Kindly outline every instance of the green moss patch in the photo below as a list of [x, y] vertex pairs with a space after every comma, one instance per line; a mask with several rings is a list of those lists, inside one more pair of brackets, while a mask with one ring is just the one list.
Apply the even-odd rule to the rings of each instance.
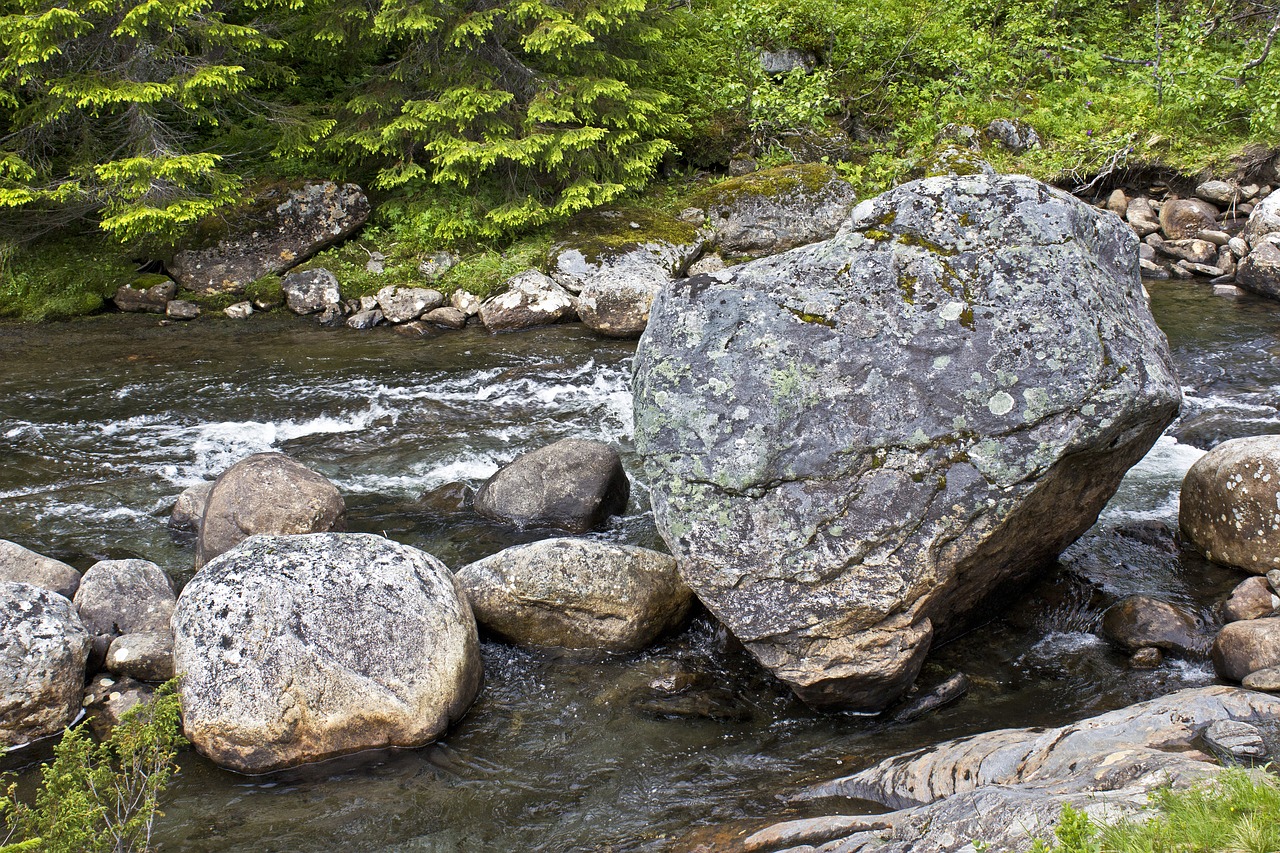
[[102, 236], [90, 235], [37, 242], [20, 248], [0, 246], [0, 315], [34, 321], [63, 319], [98, 312], [121, 285], [128, 284], [141, 287], [168, 280], [163, 276], [156, 277], [159, 281], [140, 284], [136, 266], [123, 255], [122, 250]]
[[697, 206], [710, 210], [729, 207], [749, 197], [770, 198], [781, 198], [798, 192], [817, 194], [839, 177], [835, 169], [825, 164], [813, 163], [777, 167], [726, 180], [712, 186], [695, 196], [693, 201]]

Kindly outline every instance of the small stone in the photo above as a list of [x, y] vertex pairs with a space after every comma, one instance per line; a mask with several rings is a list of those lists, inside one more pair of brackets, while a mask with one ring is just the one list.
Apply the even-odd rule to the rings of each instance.
[[1125, 598], [1111, 607], [1103, 614], [1102, 631], [1106, 638], [1131, 652], [1150, 647], [1183, 654], [1193, 654], [1202, 651], [1205, 644], [1199, 634], [1196, 620], [1176, 605], [1147, 596], [1136, 595]]
[[1230, 235], [1223, 231], [1213, 230], [1206, 230], [1201, 232], [1198, 239], [1212, 243], [1217, 246], [1222, 246], [1227, 244], [1230, 239]]
[[370, 253], [369, 259], [366, 263], [366, 271], [371, 274], [378, 275], [382, 274], [385, 270], [385, 263], [386, 257], [383, 253], [374, 251]]
[[329, 327], [338, 326], [342, 324], [345, 315], [343, 309], [340, 305], [335, 304], [326, 306], [319, 314], [319, 325]]
[[106, 670], [114, 674], [129, 677], [148, 682], [162, 682], [174, 677], [173, 648], [173, 638], [171, 630], [123, 634], [112, 641], [106, 656]]
[[1130, 199], [1122, 189], [1117, 188], [1109, 195], [1105, 205], [1107, 210], [1119, 216], [1124, 217], [1127, 211]]
[[104, 675], [92, 680], [85, 689], [82, 703], [88, 714], [88, 724], [96, 737], [105, 739], [120, 721], [126, 712], [154, 698], [155, 688], [127, 677], [117, 678]]
[[368, 330], [373, 328], [384, 319], [381, 311], [374, 309], [360, 312], [352, 315], [346, 322], [347, 327], [356, 330]]
[[684, 209], [678, 214], [677, 219], [691, 224], [700, 225], [706, 220], [706, 213], [702, 208], [696, 207], [690, 207]]
[[1267, 580], [1273, 591], [1280, 593], [1280, 569], [1272, 569], [1267, 572], [1266, 575]]
[[1242, 291], [1234, 285], [1230, 284], [1215, 284], [1213, 290], [1214, 296], [1231, 297], [1237, 297], [1242, 295]]
[[1249, 674], [1242, 680], [1242, 684], [1245, 688], [1269, 692], [1280, 692], [1280, 666], [1261, 669]]
[[459, 257], [448, 252], [443, 251], [432, 254], [419, 263], [418, 270], [428, 281], [435, 281], [459, 262]]
[[405, 323], [396, 325], [391, 328], [395, 333], [404, 337], [413, 338], [419, 338], [424, 337], [432, 333], [431, 327], [427, 324], [421, 321], [412, 321]]
[[617, 451], [596, 440], [564, 439], [521, 455], [497, 471], [478, 490], [475, 500], [476, 511], [487, 518], [523, 527], [538, 526], [555, 527], [575, 533], [584, 533], [602, 524], [610, 516], [624, 513], [630, 493], [630, 484]]
[[199, 316], [201, 309], [196, 303], [184, 300], [173, 300], [167, 303], [165, 310], [166, 317], [177, 320], [192, 320]]
[[1258, 728], [1245, 722], [1230, 720], [1218, 720], [1207, 727], [1203, 734], [1206, 743], [1217, 753], [1239, 759], [1258, 758], [1266, 755], [1267, 751], [1262, 735]]
[[444, 302], [444, 297], [439, 291], [431, 289], [389, 286], [380, 290], [376, 296], [374, 307], [380, 308], [387, 322], [394, 324], [416, 319], [431, 311], [439, 308]]
[[246, 319], [254, 313], [254, 309], [252, 303], [248, 301], [243, 301], [227, 307], [223, 312], [226, 317], [233, 319]]
[[187, 489], [178, 496], [169, 519], [168, 526], [171, 536], [176, 540], [185, 544], [192, 544], [197, 535], [209, 494], [213, 486], [213, 481], [206, 481], [195, 485]]
[[[145, 287], [121, 286], [112, 299], [118, 310], [125, 312], [142, 313], [164, 313], [168, 302], [173, 299], [178, 286], [172, 281], [162, 280], [158, 283]], [[157, 278], [148, 276], [143, 279], [141, 283], [146, 283]]]
[[1198, 185], [1195, 190], [1195, 195], [1199, 198], [1217, 205], [1224, 206], [1229, 205], [1239, 200], [1242, 194], [1236, 185], [1220, 180], [1211, 180]]
[[281, 286], [288, 308], [296, 314], [303, 315], [318, 313], [341, 302], [340, 290], [337, 278], [328, 270], [321, 268], [285, 275], [281, 281]]
[[376, 296], [371, 296], [367, 295], [359, 298], [356, 306], [353, 306], [351, 313], [358, 313], [368, 311], [372, 311], [380, 308], [380, 304]]
[[467, 324], [467, 314], [461, 310], [451, 307], [440, 307], [423, 314], [423, 320], [438, 326], [454, 329], [464, 329]]
[[1161, 280], [1170, 278], [1170, 272], [1164, 267], [1153, 261], [1142, 258], [1139, 262], [1141, 273], [1146, 278]]
[[450, 306], [461, 311], [469, 317], [479, 314], [481, 306], [481, 300], [475, 295], [463, 290], [457, 290], [450, 296]]
[[1268, 617], [1259, 619], [1232, 622], [1222, 628], [1213, 644], [1212, 655], [1215, 668], [1220, 677], [1240, 683], [1247, 675], [1267, 668], [1280, 667], [1280, 618]]
[[1159, 648], [1149, 646], [1139, 649], [1132, 654], [1129, 660], [1129, 664], [1132, 668], [1139, 669], [1152, 669], [1160, 666], [1163, 661], [1163, 654]]
[[1231, 238], [1228, 242], [1228, 246], [1237, 259], [1241, 259], [1247, 255], [1249, 250], [1249, 246], [1243, 238], [1237, 236]]

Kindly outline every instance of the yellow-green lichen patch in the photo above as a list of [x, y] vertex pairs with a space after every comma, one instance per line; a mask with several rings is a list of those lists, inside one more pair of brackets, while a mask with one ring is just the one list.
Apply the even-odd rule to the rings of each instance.
[[834, 319], [822, 315], [807, 313], [799, 309], [788, 307], [787, 310], [803, 322], [820, 325], [834, 329], [836, 326]]
[[692, 198], [693, 205], [709, 210], [730, 206], [747, 197], [779, 198], [800, 191], [810, 194], [817, 194], [839, 178], [835, 170], [824, 164], [798, 164], [763, 170], [717, 183]]
[[557, 245], [550, 250], [548, 264], [554, 268], [556, 258], [563, 250], [574, 249], [581, 253], [588, 264], [595, 265], [604, 259], [621, 255], [647, 244], [690, 245], [699, 239], [699, 230], [696, 225], [680, 220], [659, 211], [640, 208], [626, 208], [606, 211], [594, 211], [574, 217], [557, 233]]

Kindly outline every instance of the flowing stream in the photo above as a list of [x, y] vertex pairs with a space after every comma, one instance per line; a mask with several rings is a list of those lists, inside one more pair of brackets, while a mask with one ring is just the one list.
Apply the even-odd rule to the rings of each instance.
[[[156, 831], [160, 851], [622, 851], [679, 849], [718, 830], [797, 814], [777, 798], [796, 785], [845, 773], [889, 754], [957, 735], [1004, 726], [1057, 724], [1214, 678], [1206, 662], [1170, 660], [1156, 670], [1136, 671], [1094, 634], [1101, 606], [1121, 595], [1144, 591], [1184, 603], [1210, 619], [1211, 605], [1243, 577], [1159, 542], [1160, 523], [1175, 526], [1180, 477], [1203, 450], [1228, 437], [1280, 432], [1280, 306], [1251, 297], [1215, 298], [1203, 283], [1148, 282], [1155, 317], [1169, 336], [1186, 395], [1183, 415], [1128, 477], [1096, 528], [1063, 556], [1059, 569], [1000, 618], [934, 652], [921, 678], [925, 686], [961, 669], [974, 684], [962, 701], [914, 724], [809, 712], [766, 674], [704, 613], [680, 634], [639, 655], [619, 656], [520, 649], [484, 642], [485, 686], [470, 714], [439, 743], [420, 749], [368, 753], [263, 777], [229, 774], [187, 750]], [[290, 316], [160, 327], [155, 318], [129, 315], [35, 327], [0, 325], [0, 536], [85, 569], [101, 558], [142, 557], [160, 564], [182, 585], [192, 574], [193, 551], [171, 541], [165, 522], [175, 496], [248, 453], [283, 450], [337, 483], [347, 500], [350, 530], [380, 533], [431, 552], [453, 568], [546, 532], [517, 533], [471, 516], [442, 515], [418, 501], [424, 491], [454, 480], [476, 485], [514, 456], [566, 436], [597, 438], [620, 446], [634, 486], [628, 514], [594, 536], [660, 548], [631, 443], [630, 362], [634, 343], [599, 340], [576, 325], [494, 337], [472, 330], [413, 341], [385, 331], [326, 330]], [[32, 763], [33, 753], [8, 757], [11, 767]], [[673, 681], [693, 686], [672, 695]]]

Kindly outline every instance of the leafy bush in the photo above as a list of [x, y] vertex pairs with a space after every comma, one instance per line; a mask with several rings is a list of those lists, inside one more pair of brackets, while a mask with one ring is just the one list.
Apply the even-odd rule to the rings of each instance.
[[150, 849], [151, 830], [159, 811], [159, 797], [178, 769], [173, 760], [183, 740], [178, 730], [179, 706], [173, 681], [161, 687], [153, 700], [126, 713], [107, 741], [95, 744], [84, 725], [68, 729], [56, 748], [53, 762], [42, 766], [42, 783], [32, 806], [18, 799], [15, 782], [9, 786], [6, 799], [0, 800], [0, 816], [8, 826], [8, 834], [0, 848], [0, 853], [35, 851], [42, 853], [141, 853]]

